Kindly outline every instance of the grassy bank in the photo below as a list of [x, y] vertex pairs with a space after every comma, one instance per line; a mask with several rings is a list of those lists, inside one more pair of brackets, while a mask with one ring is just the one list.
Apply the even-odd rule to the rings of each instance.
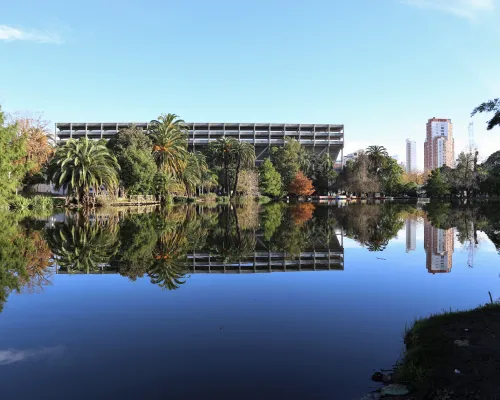
[[500, 399], [500, 308], [500, 304], [492, 303], [469, 311], [449, 312], [418, 320], [405, 333], [406, 352], [394, 370], [394, 381], [408, 385], [413, 391], [406, 399], [433, 399], [437, 400], [454, 399]]

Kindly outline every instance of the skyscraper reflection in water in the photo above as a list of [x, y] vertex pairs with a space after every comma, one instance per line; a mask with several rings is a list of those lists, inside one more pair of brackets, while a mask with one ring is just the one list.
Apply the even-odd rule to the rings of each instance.
[[426, 265], [428, 272], [433, 274], [438, 273], [446, 273], [451, 271], [452, 265], [454, 245], [455, 228], [445, 229], [441, 229], [434, 227], [426, 220], [424, 220], [424, 247], [426, 254]]
[[406, 222], [406, 252], [413, 251], [417, 250], [416, 249], [416, 237], [417, 221], [413, 219], [407, 219]]

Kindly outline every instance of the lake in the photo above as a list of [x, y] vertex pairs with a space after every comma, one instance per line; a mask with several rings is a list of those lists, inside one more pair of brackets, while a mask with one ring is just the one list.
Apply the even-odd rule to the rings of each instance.
[[3, 399], [276, 399], [357, 399], [378, 385], [369, 379], [376, 369], [391, 369], [403, 350], [403, 330], [416, 318], [445, 310], [471, 308], [500, 297], [500, 205], [486, 203], [473, 205], [391, 203], [387, 204], [292, 204], [272, 203], [259, 206], [252, 204], [234, 206], [180, 205], [161, 211], [145, 208], [134, 210], [101, 210], [86, 215], [70, 214], [41, 215], [0, 213], [0, 371]]

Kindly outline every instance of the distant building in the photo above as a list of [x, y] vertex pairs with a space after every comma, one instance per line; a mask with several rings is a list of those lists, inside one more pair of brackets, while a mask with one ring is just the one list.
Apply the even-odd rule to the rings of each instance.
[[426, 127], [426, 140], [424, 144], [424, 170], [427, 172], [445, 165], [447, 166], [454, 167], [455, 161], [454, 150], [453, 125], [450, 119], [439, 119], [434, 117], [434, 118], [428, 120]]
[[406, 250], [407, 252], [416, 250], [416, 234], [417, 220], [407, 219], [406, 222]]
[[[303, 146], [317, 154], [329, 154], [333, 160], [342, 159], [344, 143], [344, 125], [336, 124], [301, 124], [267, 123], [224, 123], [193, 122], [185, 124], [187, 128], [187, 144], [189, 150], [203, 150], [218, 139], [226, 137], [231, 137], [243, 142], [252, 144], [255, 149], [257, 166], [269, 156], [272, 146], [283, 146], [288, 138], [296, 139]], [[55, 127], [54, 138], [57, 142], [75, 138], [87, 137], [91, 139], [111, 139], [122, 129], [134, 125], [139, 128], [145, 130], [149, 129], [150, 122], [97, 122], [93, 123], [85, 122], [69, 122], [65, 123], [56, 123]]]
[[346, 165], [348, 161], [355, 161], [358, 157], [358, 156], [364, 152], [364, 150], [359, 150], [357, 151], [343, 156], [343, 163], [344, 167]]
[[406, 172], [409, 173], [414, 172], [417, 170], [416, 161], [416, 142], [409, 139], [406, 139]]
[[431, 223], [426, 220], [424, 224], [424, 247], [426, 254], [426, 265], [428, 272], [433, 274], [438, 273], [446, 273], [451, 271], [453, 258], [454, 244], [454, 228], [446, 229], [440, 229], [432, 226]]

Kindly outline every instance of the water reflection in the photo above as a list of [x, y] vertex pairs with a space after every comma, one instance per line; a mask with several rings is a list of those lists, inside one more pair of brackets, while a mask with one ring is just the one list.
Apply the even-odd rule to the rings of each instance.
[[406, 221], [406, 252], [415, 251], [416, 249], [416, 240], [417, 220], [408, 218]]
[[426, 265], [428, 272], [433, 274], [438, 273], [445, 273], [450, 272], [452, 268], [454, 245], [454, 238], [455, 232], [454, 228], [442, 229], [432, 226], [427, 220], [424, 223], [424, 246], [426, 254]]
[[177, 206], [163, 210], [149, 209], [144, 212], [103, 211], [90, 215], [69, 214], [43, 220], [7, 213], [0, 214], [0, 308], [12, 291], [39, 291], [51, 282], [51, 274], [116, 273], [133, 280], [146, 276], [153, 284], [169, 290], [176, 289], [185, 283], [187, 274], [206, 273], [282, 272], [299, 271], [344, 270], [344, 237], [353, 240], [371, 252], [383, 252], [402, 229], [406, 235], [406, 252], [417, 251], [417, 227], [423, 223], [423, 247], [425, 251], [425, 266], [430, 274], [451, 272], [455, 247], [455, 239], [469, 251], [469, 266], [473, 266], [474, 254], [478, 247], [478, 231], [484, 232], [498, 249], [500, 244], [498, 208], [487, 204], [455, 206], [447, 203], [429, 204], [423, 208], [408, 204], [355, 204], [336, 206], [306, 203], [295, 204], [273, 203], [263, 206], [252, 204], [221, 206], [191, 205]]
[[14, 349], [0, 350], [0, 366], [7, 365], [29, 360], [45, 358], [53, 357], [59, 355], [64, 351], [64, 347], [60, 346], [53, 346], [55, 347], [50, 347], [34, 349], [26, 349], [20, 350]]

